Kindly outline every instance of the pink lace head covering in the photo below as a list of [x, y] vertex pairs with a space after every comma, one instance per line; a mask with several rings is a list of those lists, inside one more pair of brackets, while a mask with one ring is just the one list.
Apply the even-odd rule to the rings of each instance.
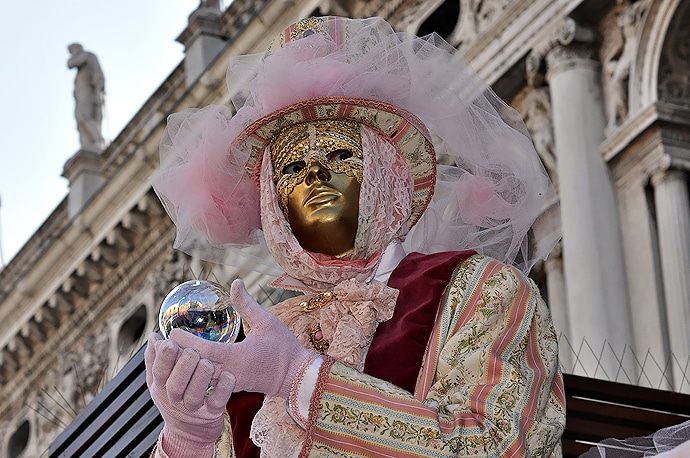
[[[234, 264], [245, 248], [266, 242], [277, 263], [306, 290], [317, 290], [347, 278], [371, 279], [382, 250], [393, 240], [404, 240], [408, 249], [427, 253], [469, 248], [528, 271], [536, 260], [547, 256], [560, 234], [549, 234], [536, 243], [529, 230], [553, 195], [553, 188], [518, 115], [487, 88], [452, 46], [434, 34], [424, 37], [395, 32], [382, 18], [356, 19], [325, 17], [306, 19], [286, 29], [265, 53], [234, 57], [229, 66], [228, 81], [236, 113], [221, 105], [171, 115], [161, 146], [161, 170], [152, 180], [155, 189], [177, 227], [176, 248], [212, 261]], [[310, 120], [342, 117], [355, 120], [363, 126], [364, 180], [360, 193], [360, 213], [355, 255], [349, 260], [338, 260], [301, 250], [277, 205], [270, 161], [265, 159], [268, 142], [283, 126]], [[453, 160], [454, 166], [434, 166], [434, 156]]]

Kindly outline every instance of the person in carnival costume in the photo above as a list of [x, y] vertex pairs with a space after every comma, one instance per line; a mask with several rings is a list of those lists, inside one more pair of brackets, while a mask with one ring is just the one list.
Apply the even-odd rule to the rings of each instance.
[[[536, 241], [530, 229], [555, 194], [518, 114], [486, 87], [451, 45], [434, 34], [424, 37], [395, 32], [383, 19], [307, 18], [287, 28], [265, 53], [232, 58], [228, 73], [236, 113], [221, 105], [171, 115], [161, 147], [161, 171], [153, 179], [154, 187], [178, 229], [175, 247], [208, 260], [229, 263], [243, 252], [264, 244], [283, 272], [270, 286], [303, 293], [264, 310], [236, 279], [231, 286], [232, 300], [248, 331], [244, 341], [232, 345], [209, 342], [178, 329], [167, 339], [151, 333], [146, 353], [147, 385], [165, 421], [154, 455], [162, 457], [432, 456], [445, 457], [559, 456], [565, 417], [563, 385], [558, 363], [557, 337], [547, 307], [527, 274], [535, 261], [546, 256], [559, 237], [549, 233]], [[436, 166], [437, 157], [455, 165]]]

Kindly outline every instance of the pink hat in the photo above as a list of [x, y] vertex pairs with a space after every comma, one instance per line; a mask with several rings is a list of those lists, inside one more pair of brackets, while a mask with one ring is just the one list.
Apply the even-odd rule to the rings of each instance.
[[[535, 244], [528, 232], [554, 191], [518, 113], [500, 100], [475, 73], [453, 47], [435, 34], [423, 37], [395, 31], [382, 18], [358, 19], [322, 17], [305, 19], [287, 28], [264, 53], [232, 57], [228, 72], [228, 86], [236, 113], [222, 105], [171, 115], [161, 146], [161, 172], [152, 179], [155, 189], [177, 227], [176, 247], [214, 261], [226, 260], [225, 251], [262, 242], [258, 191], [254, 183], [261, 156], [271, 138], [286, 126], [316, 119], [349, 118], [373, 130], [391, 144], [408, 165], [414, 187], [408, 226], [415, 226], [407, 236], [408, 249], [424, 252], [471, 248], [508, 263], [518, 260], [517, 266], [527, 271], [538, 258], [546, 256], [560, 236], [556, 232]], [[436, 167], [437, 157], [455, 165]]]

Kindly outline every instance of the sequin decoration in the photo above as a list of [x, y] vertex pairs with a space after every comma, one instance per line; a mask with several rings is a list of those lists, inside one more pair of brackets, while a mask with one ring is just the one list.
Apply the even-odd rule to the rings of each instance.
[[290, 163], [301, 160], [311, 151], [318, 151], [325, 156], [329, 152], [340, 149], [350, 151], [355, 158], [362, 159], [363, 155], [360, 124], [354, 121], [346, 119], [327, 119], [306, 122], [293, 125], [284, 128], [271, 140], [270, 149], [271, 158], [275, 173], [274, 181], [278, 181], [282, 175], [283, 168]]
[[327, 304], [334, 298], [335, 298], [335, 294], [331, 291], [323, 292], [317, 294], [307, 301], [300, 302], [300, 306], [302, 311], [306, 313], [312, 312], [319, 309], [323, 307]]
[[330, 343], [323, 335], [320, 325], [317, 323], [306, 330], [310, 338], [310, 340], [313, 346], [319, 353], [323, 354], [329, 349]]
[[159, 315], [159, 327], [166, 339], [174, 328], [180, 328], [205, 339], [223, 343], [231, 343], [235, 341], [239, 332], [241, 324], [241, 318], [232, 305], [229, 292], [222, 286], [214, 282], [198, 280], [191, 280], [183, 283], [174, 288], [166, 297], [162, 303]]

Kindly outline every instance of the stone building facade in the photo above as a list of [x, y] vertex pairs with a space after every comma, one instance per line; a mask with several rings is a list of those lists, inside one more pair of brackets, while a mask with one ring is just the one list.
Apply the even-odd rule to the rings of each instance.
[[397, 29], [423, 34], [435, 31], [459, 49], [496, 92], [521, 113], [548, 172], [557, 184], [559, 199], [543, 209], [549, 216], [534, 234], [560, 227], [564, 238], [544, 263], [537, 264], [532, 274], [542, 286], [561, 337], [561, 360], [565, 372], [670, 390], [689, 392], [688, 367], [690, 348], [690, 209], [688, 182], [690, 164], [690, 54], [690, 2], [679, 0], [360, 0], [236, 0], [222, 11], [218, 1], [202, 1], [178, 39], [186, 46], [185, 58], [100, 156], [77, 154], [64, 165], [71, 192], [0, 274], [0, 456], [37, 457], [144, 342], [146, 335], [157, 327], [158, 304], [173, 285], [188, 278], [214, 278], [225, 284], [238, 275], [246, 280], [253, 295], [268, 303], [279, 300], [280, 292], [265, 287], [267, 280], [247, 267], [246, 271], [206, 263], [171, 249], [175, 231], [147, 181], [158, 165], [158, 148], [168, 113], [212, 103], [228, 103], [237, 82], [224, 80], [229, 56], [262, 51], [283, 28], [303, 16], [329, 14], [357, 17], [383, 16]]

